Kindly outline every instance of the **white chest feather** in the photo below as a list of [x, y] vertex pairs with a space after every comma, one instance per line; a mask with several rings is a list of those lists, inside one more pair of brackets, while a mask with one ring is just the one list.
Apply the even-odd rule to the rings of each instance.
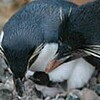
[[67, 85], [68, 89], [76, 88], [80, 88], [86, 84], [88, 82], [92, 75], [94, 71], [94, 67], [83, 59], [84, 58], [79, 58], [81, 59], [77, 59], [73, 61], [66, 63], [63, 64], [51, 72], [49, 74], [51, 80], [55, 82], [61, 82], [65, 80], [67, 80]]
[[[57, 82], [61, 82], [65, 80], [69, 81], [68, 82], [68, 89], [75, 88], [79, 88], [86, 84], [88, 82], [94, 71], [94, 67], [83, 59], [84, 58], [81, 58], [77, 59], [67, 63], [65, 63], [61, 65], [57, 68], [51, 72], [49, 74], [51, 82], [52, 81]], [[51, 61], [58, 49], [58, 44], [57, 44], [51, 43], [53, 44], [46, 44], [42, 50], [41, 51], [37, 59], [34, 63], [35, 64], [32, 64], [31, 70], [36, 71], [44, 71], [48, 63]]]
[[51, 62], [51, 60], [54, 56], [58, 49], [58, 44], [54, 43], [50, 43], [52, 44], [46, 44], [42, 50], [41, 51], [38, 57], [34, 63], [32, 64], [31, 69], [31, 70], [36, 71], [44, 71], [46, 67], [49, 62], [50, 60]]

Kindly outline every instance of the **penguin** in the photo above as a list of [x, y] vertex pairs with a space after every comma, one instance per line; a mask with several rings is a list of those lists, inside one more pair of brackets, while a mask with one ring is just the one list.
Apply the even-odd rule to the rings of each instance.
[[100, 2], [99, 0], [95, 0], [95, 1], [87, 3], [78, 7], [73, 11], [72, 10], [70, 17], [67, 19], [68, 20], [63, 22], [66, 23], [65, 29], [63, 29], [60, 33], [62, 44], [59, 49], [55, 56], [55, 58], [49, 63], [47, 69], [46, 67], [46, 71], [47, 73], [58, 67], [58, 66], [64, 62], [67, 62], [76, 59], [80, 57], [82, 57], [88, 61], [88, 62], [94, 66], [97, 66], [98, 70], [100, 70], [100, 62], [99, 64], [100, 58], [100, 27], [99, 29], [100, 23], [100, 9], [99, 11]]
[[67, 94], [65, 93], [71, 90], [76, 88], [79, 89], [83, 87], [83, 86], [87, 84], [93, 73], [95, 69], [93, 66], [82, 58], [81, 58], [65, 63], [61, 64], [60, 66], [48, 73], [45, 73], [45, 71], [35, 71], [33, 75], [28, 76], [30, 80], [32, 80], [35, 84], [35, 86], [36, 90], [37, 90], [42, 93], [43, 97], [45, 97], [45, 98], [49, 96], [50, 97], [56, 97], [58, 95]]
[[[36, 60], [41, 53], [40, 53], [43, 48], [45, 49], [45, 48], [49, 47], [43, 55], [45, 57], [48, 55], [46, 54], [52, 55], [51, 53], [55, 54], [58, 50], [60, 42], [59, 39], [59, 32], [60, 27], [65, 27], [62, 25], [64, 15], [70, 16], [71, 10], [73, 7], [73, 11], [78, 6], [74, 4], [64, 0], [37, 0], [28, 4], [22, 8], [10, 18], [8, 22], [5, 24], [1, 33], [0, 40], [0, 44], [1, 56], [2, 54], [4, 58], [11, 70], [13, 74], [13, 78], [15, 86], [19, 96], [22, 96], [24, 91], [25, 91], [24, 82], [24, 78], [26, 73], [29, 68]], [[34, 66], [34, 70], [45, 70], [42, 67], [38, 68], [38, 65], [36, 69], [35, 68]], [[43, 63], [43, 66], [48, 66]], [[62, 9], [63, 11], [65, 13], [62, 13]], [[47, 59], [51, 59], [53, 58], [49, 58]], [[49, 61], [44, 61], [46, 62], [50, 61], [48, 60]], [[40, 64], [39, 62], [37, 65]], [[50, 48], [50, 52], [49, 50]]]

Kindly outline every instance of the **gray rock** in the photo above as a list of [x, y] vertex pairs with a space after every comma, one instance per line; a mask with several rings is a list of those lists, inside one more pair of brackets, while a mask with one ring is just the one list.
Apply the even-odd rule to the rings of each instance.
[[0, 92], [0, 100], [13, 100], [12, 96], [13, 98], [12, 93], [12, 92], [7, 89], [1, 89]]
[[93, 91], [86, 88], [82, 90], [82, 100], [99, 100], [99, 98], [97, 94]]
[[93, 77], [91, 78], [89, 83], [91, 87], [97, 84], [97, 78], [95, 77]]
[[97, 84], [96, 89], [97, 90], [95, 90], [98, 95], [100, 95], [100, 84]]
[[80, 98], [75, 95], [71, 96], [73, 95], [71, 95], [67, 97], [66, 100], [80, 100]]
[[80, 99], [81, 97], [81, 91], [77, 90], [73, 90], [71, 91], [70, 91], [66, 99], [67, 100], [82, 100]]
[[0, 57], [0, 76], [4, 76], [4, 71], [7, 67], [7, 66], [4, 60], [2, 60], [4, 59]]
[[52, 100], [66, 100], [63, 98], [57, 98], [59, 99], [53, 98], [55, 99], [49, 99]]
[[0, 86], [0, 90], [5, 89], [10, 90], [8, 91], [13, 91], [14, 87], [12, 77], [8, 79], [8, 81], [7, 79], [5, 83], [1, 83]]

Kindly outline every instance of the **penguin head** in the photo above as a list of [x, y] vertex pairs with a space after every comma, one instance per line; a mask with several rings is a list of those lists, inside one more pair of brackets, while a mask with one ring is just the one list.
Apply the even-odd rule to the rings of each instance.
[[70, 61], [74, 60], [81, 57], [87, 56], [88, 55], [84, 53], [86, 52], [83, 52], [81, 48], [83, 47], [79, 46], [81, 45], [76, 42], [75, 44], [73, 41], [68, 42], [67, 39], [65, 42], [61, 43], [61, 44], [58, 49], [58, 50], [55, 55], [54, 57], [49, 63], [45, 71], [47, 73], [51, 71], [59, 66], [64, 63], [66, 63]]
[[49, 80], [49, 75], [44, 72], [38, 71], [36, 71], [33, 75], [28, 78], [33, 81], [35, 83], [39, 85], [41, 85], [48, 86], [50, 79]]

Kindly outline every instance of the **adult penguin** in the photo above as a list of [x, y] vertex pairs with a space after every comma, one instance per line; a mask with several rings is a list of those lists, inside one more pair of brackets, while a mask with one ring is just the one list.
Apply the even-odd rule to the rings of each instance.
[[[17, 91], [19, 96], [23, 96], [22, 95], [24, 91], [23, 79], [27, 70], [36, 59], [40, 53], [40, 51], [44, 48], [46, 48], [48, 52], [45, 53], [47, 53], [49, 52], [49, 48], [50, 48], [53, 54], [57, 52], [60, 42], [59, 41], [59, 29], [64, 27], [65, 26], [60, 24], [62, 24], [64, 15], [69, 16], [72, 8], [73, 8], [73, 10], [77, 7], [75, 4], [68, 2], [64, 0], [38, 0], [34, 1], [25, 6], [12, 16], [9, 20], [5, 25], [1, 33], [0, 43], [1, 45], [1, 53], [4, 57], [4, 58], [8, 63], [13, 74], [13, 78], [15, 85]], [[45, 54], [42, 55], [45, 56]], [[41, 70], [41, 68], [38, 69]], [[63, 11], [64, 13], [61, 12]], [[44, 61], [47, 62], [49, 61]]]
[[49, 72], [56, 68], [61, 64], [65, 62], [67, 62], [80, 57], [84, 57], [87, 61], [93, 65], [98, 67], [99, 71], [100, 69], [100, 51], [100, 27], [99, 29], [100, 23], [100, 11], [99, 7], [100, 5], [100, 1], [98, 0], [94, 0], [96, 1], [90, 2], [88, 3], [78, 7], [74, 10], [72, 12], [70, 16], [67, 21], [64, 21], [64, 23], [66, 23], [65, 29], [64, 29], [59, 33], [61, 33], [60, 37], [61, 35], [62, 46], [60, 48], [59, 53], [58, 51], [55, 57], [51, 62], [46, 69], [46, 72]]

